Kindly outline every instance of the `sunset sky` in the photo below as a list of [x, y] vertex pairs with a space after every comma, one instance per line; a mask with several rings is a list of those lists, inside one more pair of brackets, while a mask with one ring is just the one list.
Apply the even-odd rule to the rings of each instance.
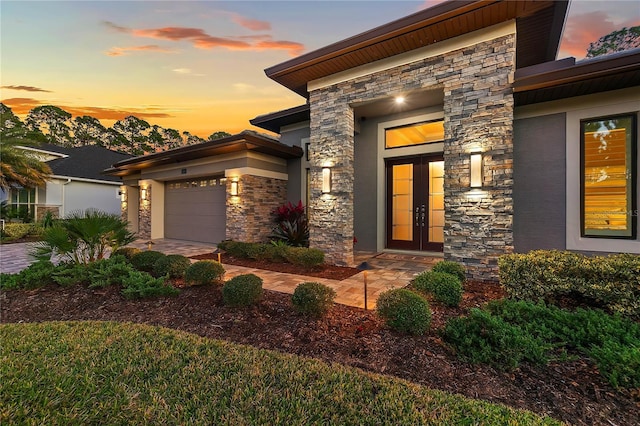
[[[56, 105], [75, 115], [93, 115], [109, 127], [116, 120], [132, 114], [153, 124], [205, 136], [220, 130], [235, 133], [251, 127], [248, 120], [258, 115], [302, 104], [304, 99], [267, 78], [262, 71], [268, 67], [415, 12], [439, 1], [162, 1], [44, 1], [3, 1], [0, 5], [1, 32], [0, 99], [22, 118], [32, 108], [39, 105]], [[614, 30], [640, 24], [640, 6], [638, 1], [596, 1], [574, 0], [571, 5], [559, 56], [583, 58], [589, 43]]]

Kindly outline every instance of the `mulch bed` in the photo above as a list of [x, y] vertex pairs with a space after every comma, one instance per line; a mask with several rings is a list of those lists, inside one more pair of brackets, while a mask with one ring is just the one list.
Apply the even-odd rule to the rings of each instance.
[[336, 304], [327, 317], [317, 320], [296, 314], [291, 304], [289, 295], [265, 290], [263, 299], [258, 306], [243, 309], [223, 307], [220, 287], [212, 286], [183, 288], [178, 296], [140, 300], [125, 300], [117, 288], [91, 289], [81, 286], [65, 288], [51, 286], [33, 291], [5, 291], [0, 294], [1, 322], [33, 322], [63, 320], [102, 320], [144, 323], [174, 328], [210, 338], [220, 339], [357, 367], [367, 371], [395, 376], [433, 388], [529, 410], [577, 425], [628, 425], [640, 423], [640, 399], [629, 391], [613, 389], [599, 374], [593, 363], [583, 358], [542, 367], [523, 366], [513, 372], [502, 372], [483, 365], [473, 365], [460, 361], [442, 341], [437, 330], [451, 317], [465, 314], [472, 308], [504, 295], [498, 286], [476, 283], [468, 283], [461, 308], [448, 308], [432, 303], [433, 313], [432, 327], [426, 336], [413, 337], [388, 330], [374, 312]]

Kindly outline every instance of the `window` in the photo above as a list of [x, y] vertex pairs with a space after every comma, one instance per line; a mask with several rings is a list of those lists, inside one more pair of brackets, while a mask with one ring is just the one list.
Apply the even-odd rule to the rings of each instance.
[[399, 127], [385, 129], [385, 148], [395, 148], [418, 145], [442, 141], [444, 140], [444, 120], [437, 120], [439, 121], [426, 122]]
[[581, 121], [581, 221], [583, 237], [635, 238], [637, 225], [636, 196], [637, 189], [636, 166], [636, 157], [637, 141], [635, 115], [631, 114], [590, 119]]
[[36, 200], [36, 189], [15, 188], [11, 190], [11, 202], [12, 210], [16, 216], [26, 221], [28, 221], [34, 217]]

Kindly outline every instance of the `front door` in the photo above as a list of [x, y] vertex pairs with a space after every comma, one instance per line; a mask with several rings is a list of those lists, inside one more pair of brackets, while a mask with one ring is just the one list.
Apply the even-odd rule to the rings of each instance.
[[444, 163], [442, 155], [434, 156], [427, 155], [400, 159], [390, 159], [386, 161], [387, 197], [387, 236], [386, 247], [392, 249], [434, 251], [443, 251], [444, 207]]

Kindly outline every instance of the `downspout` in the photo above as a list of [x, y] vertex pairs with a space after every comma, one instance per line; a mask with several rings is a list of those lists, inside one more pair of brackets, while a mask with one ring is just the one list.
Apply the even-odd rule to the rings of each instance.
[[60, 215], [60, 217], [64, 217], [66, 216], [65, 203], [65, 186], [72, 182], [71, 178], [67, 178], [67, 181], [62, 183], [62, 207], [62, 211]]

